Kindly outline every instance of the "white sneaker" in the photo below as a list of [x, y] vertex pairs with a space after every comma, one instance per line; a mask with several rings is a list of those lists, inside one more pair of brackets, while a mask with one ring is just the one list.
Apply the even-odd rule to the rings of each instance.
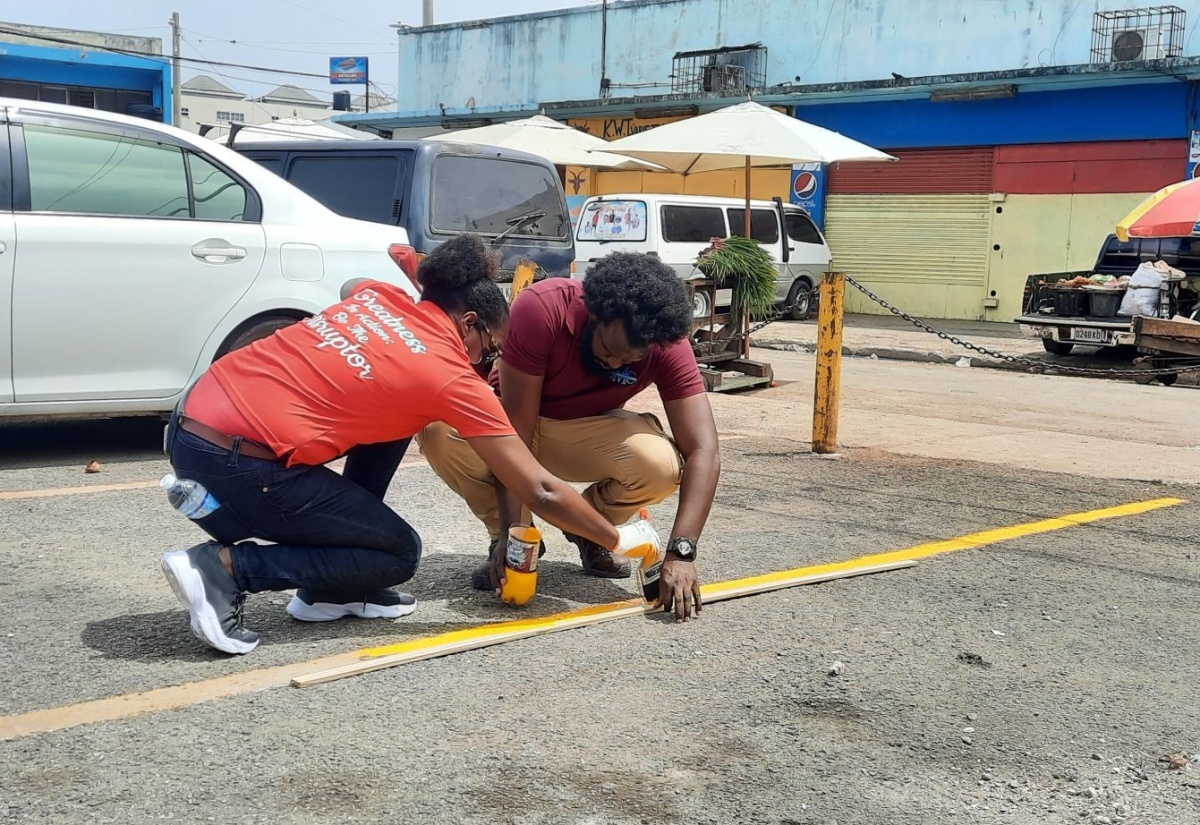
[[396, 619], [410, 614], [415, 610], [416, 602], [414, 596], [388, 589], [383, 589], [361, 594], [362, 598], [354, 601], [344, 601], [351, 594], [343, 593], [325, 593], [300, 588], [286, 607], [287, 613], [297, 620], [309, 622], [320, 622], [331, 621], [350, 616], [365, 619]]

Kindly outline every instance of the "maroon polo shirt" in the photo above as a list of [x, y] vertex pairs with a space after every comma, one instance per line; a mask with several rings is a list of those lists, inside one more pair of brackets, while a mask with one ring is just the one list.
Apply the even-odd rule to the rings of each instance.
[[526, 288], [512, 306], [509, 330], [501, 358], [508, 364], [523, 373], [543, 377], [540, 415], [559, 421], [595, 416], [624, 407], [627, 401], [652, 384], [656, 386], [663, 401], [667, 402], [706, 392], [690, 342], [685, 339], [663, 346], [653, 344], [644, 360], [626, 366], [615, 375], [598, 376], [586, 371], [581, 356], [581, 340], [588, 318], [581, 282], [564, 278], [552, 278], [535, 283]]

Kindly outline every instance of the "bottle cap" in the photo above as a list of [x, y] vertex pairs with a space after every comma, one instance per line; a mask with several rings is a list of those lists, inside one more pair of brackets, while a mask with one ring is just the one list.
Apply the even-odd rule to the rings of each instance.
[[171, 473], [166, 473], [159, 482], [160, 487], [165, 490], [169, 489], [177, 483], [178, 479]]

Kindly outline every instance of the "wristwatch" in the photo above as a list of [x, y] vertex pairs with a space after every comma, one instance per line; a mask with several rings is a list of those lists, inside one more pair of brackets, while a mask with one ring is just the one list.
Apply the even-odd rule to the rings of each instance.
[[697, 547], [695, 542], [689, 538], [681, 537], [677, 537], [670, 540], [667, 547], [667, 552], [673, 554], [682, 560], [692, 562], [695, 560], [697, 553]]

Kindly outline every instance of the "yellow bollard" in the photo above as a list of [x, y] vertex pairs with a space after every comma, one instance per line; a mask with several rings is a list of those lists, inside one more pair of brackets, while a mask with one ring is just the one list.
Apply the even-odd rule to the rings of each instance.
[[843, 273], [825, 272], [822, 277], [820, 288], [814, 400], [812, 448], [816, 454], [829, 454], [837, 452], [837, 434], [839, 413], [845, 280]]
[[515, 268], [511, 292], [509, 299], [510, 306], [514, 302], [522, 290], [532, 283], [538, 267], [537, 263], [526, 259], [521, 259]]

